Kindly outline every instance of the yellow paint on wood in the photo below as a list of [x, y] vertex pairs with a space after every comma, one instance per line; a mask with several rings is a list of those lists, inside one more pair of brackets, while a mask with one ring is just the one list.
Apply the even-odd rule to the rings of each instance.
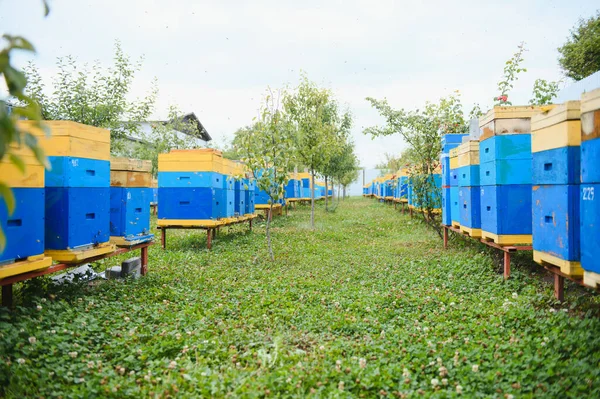
[[123, 247], [128, 248], [135, 245], [153, 240], [153, 239], [146, 236], [142, 238], [136, 240], [135, 238], [127, 240], [125, 237], [114, 236], [110, 236], [110, 243], [111, 243], [118, 247]]
[[529, 105], [527, 106], [495, 106], [479, 119], [479, 126], [480, 128], [495, 120], [504, 119], [529, 119], [534, 115], [554, 107], [554, 105], [544, 106], [535, 106]]
[[506, 245], [527, 244], [532, 244], [532, 235], [499, 235], [482, 230], [482, 238], [490, 240], [494, 242], [499, 245]]
[[219, 220], [201, 219], [158, 219], [157, 222], [158, 227], [166, 227], [164, 228], [173, 227], [173, 228], [180, 227], [188, 227], [207, 228], [211, 228], [223, 226], [234, 223], [238, 223], [244, 221], [249, 221], [257, 216], [253, 214], [247, 214], [237, 218], [228, 218]]
[[531, 125], [532, 133], [541, 129], [547, 128], [566, 121], [576, 120], [580, 120], [580, 101], [568, 101], [564, 103], [557, 105], [549, 111], [536, 114], [531, 119]]
[[[479, 155], [479, 151], [477, 150], [478, 151], [473, 151], [465, 153], [459, 155], [457, 161], [457, 167], [460, 167], [472, 165], [479, 165], [480, 160]], [[451, 168], [452, 170], [452, 165]]]
[[453, 227], [460, 228], [460, 222], [452, 220], [451, 224], [452, 226]]
[[600, 289], [600, 274], [584, 270], [583, 277], [583, 284], [589, 287], [596, 289]]
[[25, 165], [25, 172], [23, 173], [10, 161], [8, 157], [4, 157], [0, 162], [0, 182], [4, 183], [13, 188], [43, 188], [45, 180], [45, 171], [43, 166], [38, 162], [36, 158], [30, 155], [24, 155], [24, 153], [20, 151], [11, 151], [11, 153], [18, 155]]
[[52, 265], [52, 258], [43, 255], [38, 255], [29, 257], [25, 260], [18, 261], [7, 265], [0, 266], [0, 279], [25, 273], [35, 271], [46, 269]]
[[148, 160], [142, 160], [130, 158], [118, 157], [111, 157], [110, 161], [110, 165], [111, 171], [128, 171], [143, 172], [150, 173], [152, 169], [152, 162]]
[[476, 238], [480, 238], [482, 235], [482, 230], [477, 228], [471, 228], [464, 226], [460, 226], [461, 233], [462, 232], [467, 234], [471, 237]]
[[579, 277], [583, 275], [583, 270], [581, 266], [580, 262], [570, 261], [562, 259], [544, 252], [538, 251], [533, 251], [533, 260], [537, 263], [542, 265], [546, 264], [558, 267], [562, 273], [572, 277]]
[[583, 93], [581, 97], [581, 113], [585, 113], [600, 110], [600, 88], [589, 92]]
[[212, 171], [222, 173], [226, 170], [230, 170], [229, 166], [231, 161], [222, 158], [221, 152], [213, 149], [195, 149], [191, 150], [173, 150], [166, 154], [159, 154], [158, 159], [158, 171], [187, 171], [191, 172], [200, 171]]
[[52, 257], [53, 260], [65, 263], [77, 263], [86, 259], [111, 253], [115, 251], [115, 245], [109, 242], [106, 242], [92, 247], [80, 249], [66, 250], [45, 250], [45, 255]]
[[458, 147], [456, 147], [452, 149], [449, 152], [450, 159], [451, 158], [458, 157]]
[[106, 160], [110, 160], [110, 132], [106, 129], [99, 128], [70, 121], [42, 121], [43, 125], [50, 130], [50, 134], [47, 136], [45, 131], [35, 126], [35, 122], [31, 121], [18, 121], [19, 127], [29, 132], [37, 137], [40, 146], [48, 156], [67, 156], [83, 158]]
[[457, 169], [459, 166], [459, 162], [458, 157], [453, 157], [451, 158], [450, 159], [450, 169]]
[[111, 186], [116, 187], [151, 187], [152, 183], [152, 174], [145, 172], [123, 171], [115, 171], [111, 170], [110, 176], [111, 182]]
[[570, 146], [581, 146], [581, 120], [567, 120], [532, 132], [531, 140], [532, 152], [537, 152]]

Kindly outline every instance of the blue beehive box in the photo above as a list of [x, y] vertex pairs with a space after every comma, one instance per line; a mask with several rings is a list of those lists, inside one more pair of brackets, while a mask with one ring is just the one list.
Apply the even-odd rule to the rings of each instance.
[[460, 227], [460, 209], [459, 205], [460, 201], [459, 192], [459, 187], [450, 187], [450, 204], [451, 208], [450, 209], [451, 225], [456, 227]]
[[[579, 238], [580, 230], [579, 213], [579, 185], [543, 185], [532, 187], [533, 219], [533, 251], [539, 251], [561, 260], [579, 262], [580, 257]], [[542, 254], [538, 255], [543, 258]]]
[[[600, 221], [600, 183], [582, 183], [580, 187], [580, 227], [580, 245], [581, 265], [585, 271], [600, 274], [600, 248], [598, 236]], [[584, 283], [586, 278], [584, 274]], [[585, 284], [595, 286], [591, 284]]]
[[448, 187], [452, 184], [451, 183], [450, 158], [448, 154], [442, 154], [440, 157], [441, 172], [442, 178], [442, 186], [444, 187]]
[[[8, 262], [18, 261], [33, 256], [44, 254], [44, 205], [45, 193], [43, 187], [30, 187], [26, 188], [12, 188], [13, 193], [15, 200], [15, 211], [9, 216], [4, 200], [0, 198], [0, 225], [7, 239], [6, 247], [0, 255], [0, 264]], [[50, 262], [46, 266], [50, 266]]]
[[245, 214], [253, 214], [255, 211], [255, 204], [254, 200], [256, 183], [254, 179], [249, 179], [247, 182], [246, 189], [244, 193], [245, 195]]
[[[158, 209], [158, 219], [183, 220], [214, 220], [218, 219], [223, 211], [224, 206], [221, 201], [223, 200], [222, 189], [217, 189], [205, 187], [188, 188], [174, 187], [159, 187], [159, 195], [161, 203]], [[161, 184], [160, 175], [159, 177], [159, 185]]]
[[151, 172], [152, 166], [151, 162], [125, 158], [112, 158], [110, 164], [110, 179], [111, 183], [110, 194], [110, 239], [115, 245], [128, 247], [151, 240], [154, 236], [150, 232], [150, 205], [152, 192], [151, 183], [152, 185]]
[[504, 135], [492, 136], [480, 142], [480, 149], [479, 156], [481, 164], [497, 160], [512, 160], [531, 159], [531, 134], [506, 134]]
[[480, 185], [484, 186], [491, 185], [517, 185], [532, 184], [532, 163], [531, 159], [525, 159], [523, 160], [499, 160], [487, 162], [480, 165]]
[[451, 149], [455, 148], [462, 143], [464, 137], [468, 137], [468, 134], [445, 134], [441, 136], [442, 153], [448, 154]]
[[460, 217], [460, 226], [461, 230], [466, 232], [473, 237], [481, 237], [481, 220], [480, 187], [459, 187], [459, 197], [460, 201], [459, 205]]
[[580, 180], [580, 147], [576, 146], [568, 146], [532, 153], [532, 183], [544, 185], [553, 184], [561, 184], [565, 185], [572, 184], [579, 184]]
[[458, 185], [462, 187], [471, 187], [480, 185], [480, 165], [469, 165], [467, 166], [462, 166], [457, 169], [458, 181]]
[[235, 181], [234, 185], [235, 191], [234, 208], [234, 212], [237, 216], [246, 214], [246, 205], [245, 203], [246, 197], [244, 193], [248, 184], [248, 179], [239, 179]]
[[596, 288], [600, 288], [600, 248], [598, 237], [600, 222], [600, 171], [598, 167], [600, 156], [600, 88], [583, 94], [581, 98], [581, 172], [580, 207], [580, 220], [581, 224], [580, 239], [581, 265], [584, 270], [583, 280], [584, 284]]
[[531, 185], [493, 185], [493, 186], [480, 186], [481, 216], [481, 222], [482, 236], [492, 240], [498, 244], [527, 244], [531, 243], [532, 225], [532, 206]]
[[451, 209], [452, 208], [451, 201], [451, 187], [442, 188], [442, 224], [448, 226], [452, 226]]
[[154, 187], [152, 188], [151, 205], [157, 205], [158, 203], [158, 187]]
[[11, 188], [15, 203], [13, 212], [9, 215], [5, 200], [0, 195], [0, 226], [4, 234], [6, 241], [4, 249], [0, 254], [0, 279], [23, 273], [48, 268], [52, 263], [52, 258], [44, 256], [45, 244], [44, 222], [45, 214], [45, 194], [44, 183], [45, 175], [44, 168], [29, 151], [21, 148], [11, 147], [11, 153], [20, 157], [25, 169], [24, 173], [20, 170], [6, 157], [0, 161], [0, 181]]

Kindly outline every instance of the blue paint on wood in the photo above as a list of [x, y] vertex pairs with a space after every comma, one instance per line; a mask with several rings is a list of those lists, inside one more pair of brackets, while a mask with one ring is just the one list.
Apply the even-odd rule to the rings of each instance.
[[159, 187], [168, 187], [175, 188], [173, 187], [188, 188], [194, 187], [217, 188], [223, 188], [226, 184], [226, 176], [217, 172], [187, 172], [183, 171], [181, 172], [158, 172], [158, 183]]
[[468, 166], [464, 166], [456, 169], [458, 176], [458, 185], [461, 187], [472, 187], [480, 185], [480, 165], [470, 165]]
[[481, 229], [487, 232], [499, 235], [530, 235], [532, 231], [532, 202], [531, 185], [502, 185], [500, 186], [480, 186], [481, 215]]
[[460, 168], [456, 168], [454, 169], [450, 169], [450, 186], [453, 187], [458, 187], [459, 185], [459, 173], [458, 169]]
[[234, 186], [234, 191], [235, 195], [234, 202], [234, 211], [235, 215], [244, 215], [246, 212], [246, 205], [245, 203], [246, 199], [245, 192], [248, 188], [248, 179], [239, 179], [235, 181]]
[[6, 246], [3, 252], [0, 253], [0, 263], [22, 259], [32, 256], [43, 254], [45, 237], [44, 228], [44, 212], [45, 192], [45, 188], [11, 188], [15, 199], [15, 208], [13, 213], [9, 217], [7, 208], [3, 198], [0, 197], [0, 226], [6, 238]]
[[450, 219], [451, 221], [455, 221], [460, 223], [460, 209], [459, 205], [460, 201], [459, 192], [459, 187], [451, 187], [450, 190]]
[[479, 151], [480, 164], [496, 160], [508, 160], [531, 159], [531, 134], [506, 134], [504, 135], [492, 136], [480, 142], [480, 153]]
[[151, 203], [152, 204], [158, 204], [158, 188], [156, 187], [154, 187], [150, 190], [152, 190], [152, 195], [150, 199]]
[[290, 179], [286, 185], [285, 188], [285, 197], [288, 198], [298, 198], [299, 196], [298, 185], [298, 181], [293, 179]]
[[463, 137], [467, 137], [469, 134], [445, 134], [441, 136], [442, 154], [448, 154], [450, 150], [459, 146], [462, 142]]
[[506, 160], [501, 159], [493, 161], [487, 162], [480, 164], [480, 186], [503, 185], [516, 185], [531, 184], [532, 180], [532, 160], [530, 159]]
[[45, 249], [62, 250], [73, 249], [103, 243], [109, 241], [110, 229], [110, 187], [45, 187], [45, 194], [46, 198], [45, 205], [46, 222], [45, 227]]
[[451, 211], [452, 206], [451, 197], [451, 192], [452, 188], [442, 188], [442, 224], [449, 226], [452, 224]]
[[546, 185], [542, 186], [533, 186], [532, 190], [533, 214], [532, 218], [533, 222], [532, 232], [533, 236], [533, 249], [569, 261], [580, 261], [580, 254], [579, 191], [579, 185]]
[[460, 204], [459, 202], [460, 220], [461, 226], [472, 228], [481, 228], [481, 216], [480, 193], [480, 187], [460, 187], [459, 192]]
[[446, 154], [442, 154], [440, 158], [441, 170], [442, 182], [442, 186], [450, 186], [451, 184], [450, 157]]
[[599, 242], [600, 224], [600, 183], [582, 183], [580, 187], [580, 239], [581, 265], [584, 270], [590, 271], [596, 273], [600, 273], [600, 246]]
[[160, 206], [158, 208], [158, 219], [187, 219], [210, 220], [217, 220], [220, 216], [220, 211], [225, 208], [223, 201], [222, 189], [218, 189], [205, 187], [187, 188], [168, 187], [159, 187]]
[[532, 153], [532, 184], [549, 185], [556, 185], [579, 184], [580, 180], [580, 147], [570, 146]]
[[45, 187], [107, 187], [110, 183], [110, 161], [93, 159], [72, 157], [54, 156], [47, 157], [52, 168], [45, 171]]
[[255, 209], [255, 204], [254, 200], [255, 192], [254, 194], [255, 188], [255, 182], [254, 180], [250, 180], [247, 185], [248, 189], [244, 191], [245, 203], [245, 210], [244, 214], [250, 214], [254, 213]]
[[149, 198], [151, 194], [151, 188], [138, 188], [110, 187], [110, 236], [124, 237], [131, 240], [138, 236], [147, 236], [150, 231], [150, 213]]
[[600, 138], [595, 139], [589, 140], [581, 142], [581, 183], [600, 183]]

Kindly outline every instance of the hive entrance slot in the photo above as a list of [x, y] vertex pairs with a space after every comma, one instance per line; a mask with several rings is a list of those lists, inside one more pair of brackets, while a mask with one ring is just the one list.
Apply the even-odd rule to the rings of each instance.
[[7, 221], [7, 226], [10, 227], [18, 227], [22, 226], [22, 219], [13, 219]]

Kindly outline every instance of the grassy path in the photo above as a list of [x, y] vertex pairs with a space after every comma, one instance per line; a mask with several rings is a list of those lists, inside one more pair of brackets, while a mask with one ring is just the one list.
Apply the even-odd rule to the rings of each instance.
[[553, 301], [551, 285], [532, 272], [525, 256], [516, 264], [512, 279], [505, 283], [485, 248], [458, 240], [445, 252], [436, 234], [389, 207], [364, 198], [345, 201], [334, 213], [325, 213], [321, 205], [317, 211], [317, 231], [309, 230], [307, 206], [275, 220], [273, 232], [276, 263], [268, 262], [263, 230], [258, 225], [252, 234], [239, 227], [218, 237], [211, 253], [205, 251], [205, 233], [184, 231], [171, 233], [167, 252], [156, 246], [150, 252], [150, 275], [137, 281], [97, 283], [91, 286], [49, 287], [44, 279], [23, 286], [23, 293], [39, 295], [14, 312], [0, 311], [0, 396], [13, 397], [222, 397], [409, 397], [413, 396], [462, 397], [600, 397], [600, 323], [597, 296], [568, 285], [568, 302], [561, 307]]

